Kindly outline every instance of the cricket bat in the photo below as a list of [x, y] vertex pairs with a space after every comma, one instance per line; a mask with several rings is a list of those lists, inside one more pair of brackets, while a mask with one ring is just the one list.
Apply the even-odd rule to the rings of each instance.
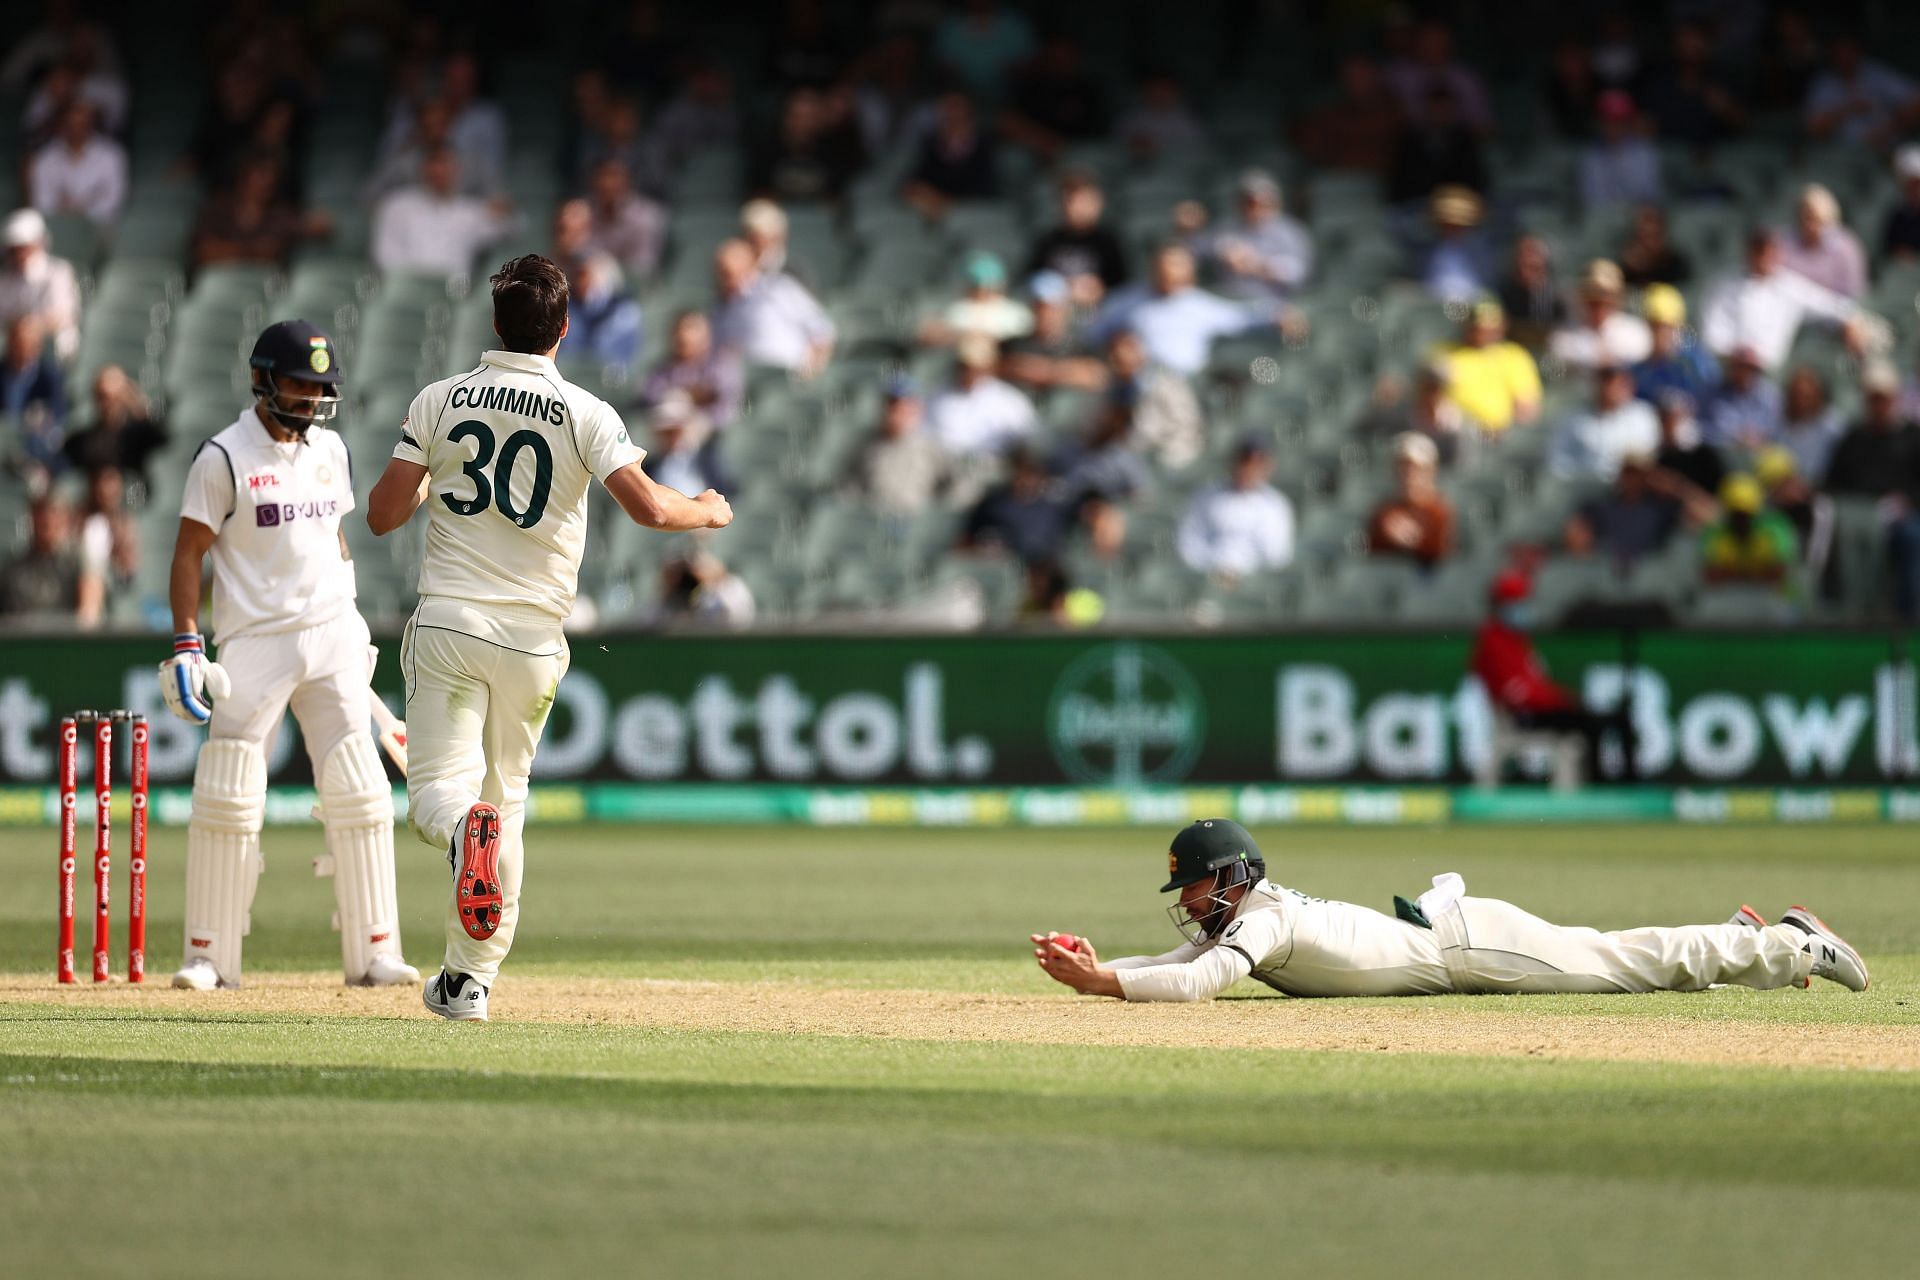
[[377, 695], [370, 695], [369, 702], [379, 743], [404, 779], [408, 773], [406, 724], [399, 720]]

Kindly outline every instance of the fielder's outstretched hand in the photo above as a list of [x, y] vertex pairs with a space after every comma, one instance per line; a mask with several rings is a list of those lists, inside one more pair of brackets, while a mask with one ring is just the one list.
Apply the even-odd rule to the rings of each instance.
[[1057, 981], [1085, 994], [1122, 995], [1117, 978], [1110, 972], [1100, 968], [1095, 950], [1087, 939], [1065, 934], [1049, 933], [1029, 935], [1035, 947], [1036, 960], [1042, 970]]

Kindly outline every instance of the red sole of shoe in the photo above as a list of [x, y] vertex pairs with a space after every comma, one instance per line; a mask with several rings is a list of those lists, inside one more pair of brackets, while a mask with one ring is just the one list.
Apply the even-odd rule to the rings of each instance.
[[499, 812], [489, 804], [475, 804], [466, 820], [457, 890], [457, 897], [462, 925], [469, 937], [481, 941], [489, 939], [499, 927], [502, 901], [501, 888], [497, 872], [500, 828]]

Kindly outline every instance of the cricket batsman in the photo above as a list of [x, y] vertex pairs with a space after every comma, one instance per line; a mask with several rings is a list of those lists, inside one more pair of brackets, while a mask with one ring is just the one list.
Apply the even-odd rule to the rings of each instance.
[[1038, 964], [1049, 976], [1079, 992], [1137, 1001], [1208, 1000], [1247, 976], [1291, 996], [1401, 996], [1442, 994], [1697, 991], [1718, 983], [1764, 989], [1808, 985], [1813, 975], [1861, 992], [1869, 983], [1867, 966], [1856, 951], [1804, 907], [1793, 907], [1772, 925], [1746, 905], [1726, 924], [1639, 928], [1612, 932], [1554, 925], [1499, 899], [1468, 897], [1461, 877], [1448, 872], [1414, 903], [1397, 898], [1394, 917], [1354, 904], [1316, 898], [1269, 882], [1261, 853], [1243, 826], [1215, 818], [1188, 825], [1171, 842], [1167, 891], [1181, 895], [1168, 912], [1188, 941], [1169, 953], [1100, 962], [1087, 939], [1051, 933], [1033, 935]]
[[[395, 880], [392, 797], [370, 730], [370, 634], [356, 607], [355, 579], [340, 521], [355, 505], [348, 451], [341, 437], [327, 427], [340, 401], [342, 374], [330, 339], [305, 320], [272, 324], [257, 339], [250, 360], [254, 401], [234, 422], [201, 444], [188, 472], [170, 582], [176, 651], [159, 669], [162, 698], [174, 715], [209, 728], [195, 770], [187, 855], [185, 957], [172, 985], [199, 990], [241, 985], [242, 943], [263, 862], [260, 850], [269, 747], [289, 706], [297, 719], [312, 763], [334, 882], [345, 980], [350, 986], [418, 983], [421, 975], [402, 959]], [[208, 662], [198, 624], [203, 556], [213, 565], [212, 619], [220, 663]]]
[[445, 967], [423, 989], [428, 1010], [455, 1020], [485, 1020], [490, 990], [515, 935], [522, 879], [524, 806], [532, 760], [570, 654], [562, 626], [572, 611], [585, 538], [590, 487], [597, 479], [638, 525], [668, 532], [724, 527], [733, 518], [727, 499], [709, 488], [694, 499], [653, 483], [638, 465], [644, 456], [613, 407], [559, 377], [553, 357], [568, 329], [569, 288], [563, 271], [544, 257], [530, 255], [509, 261], [491, 278], [494, 327], [501, 343], [467, 373], [430, 385], [413, 400], [391, 459], [368, 499], [367, 523], [378, 536], [400, 527], [425, 502], [428, 522], [416, 610], [406, 629], [401, 658], [407, 693], [410, 824], [421, 838], [445, 853], [454, 872], [447, 899]]

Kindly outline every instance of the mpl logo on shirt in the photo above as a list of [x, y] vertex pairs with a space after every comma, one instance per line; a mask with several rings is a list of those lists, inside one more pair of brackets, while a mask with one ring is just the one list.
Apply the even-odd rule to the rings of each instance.
[[1048, 729], [1055, 758], [1067, 775], [1081, 783], [1119, 785], [1177, 781], [1187, 776], [1205, 740], [1206, 714], [1199, 686], [1181, 664], [1159, 649], [1130, 642], [1098, 647], [1075, 660], [1060, 677], [1049, 704]]

